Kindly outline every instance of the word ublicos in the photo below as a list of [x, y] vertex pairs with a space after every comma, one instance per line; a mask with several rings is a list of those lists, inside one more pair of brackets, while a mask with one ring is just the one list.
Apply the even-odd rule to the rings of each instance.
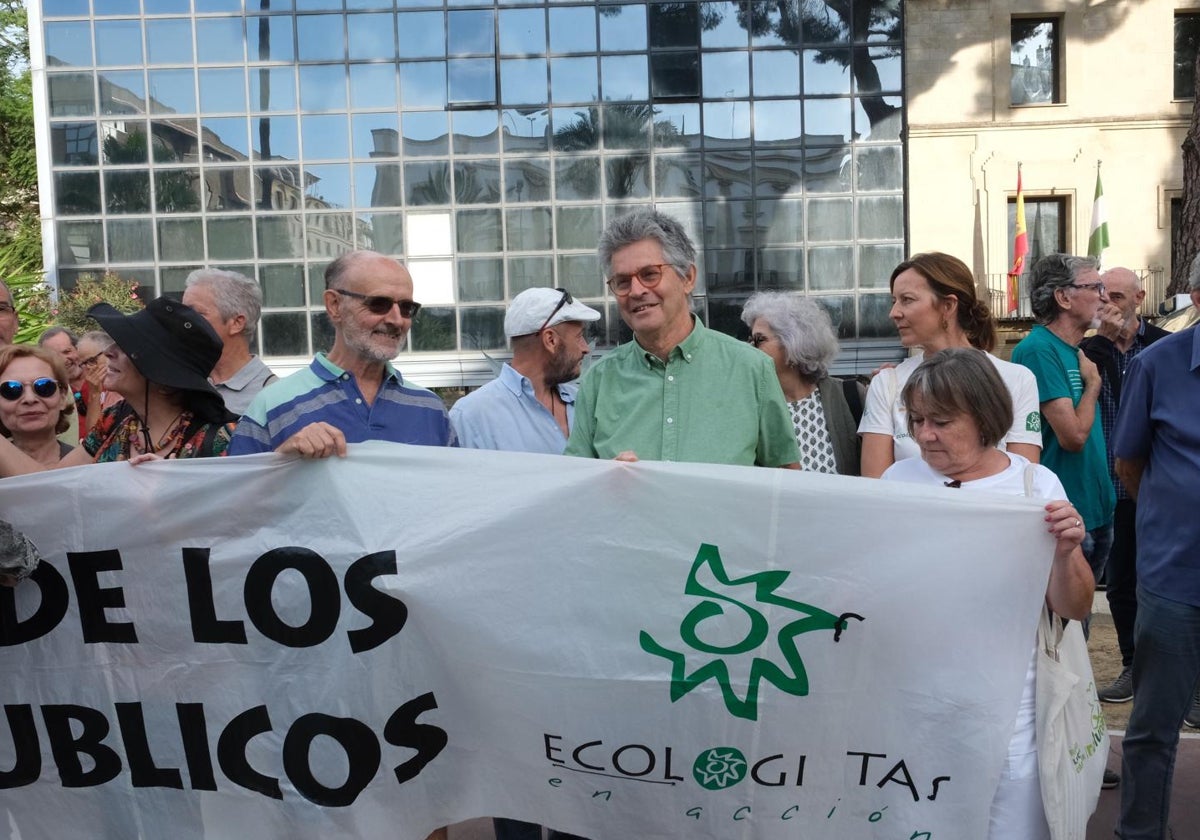
[[[301, 796], [321, 806], [340, 807], [351, 805], [374, 778], [383, 759], [379, 739], [369, 725], [352, 718], [312, 713], [300, 716], [288, 728], [282, 742], [282, 772]], [[95, 787], [114, 780], [123, 770], [122, 754], [109, 742], [113, 727], [108, 714], [83, 705], [40, 705], [41, 721], [63, 788]], [[255, 770], [247, 756], [251, 740], [275, 731], [266, 706], [259, 705], [238, 714], [223, 725], [217, 741], [216, 764], [231, 783], [270, 798], [283, 799], [279, 779]], [[391, 769], [399, 785], [412, 779], [443, 750], [448, 740], [444, 729], [416, 721], [421, 713], [438, 708], [433, 693], [427, 693], [398, 706], [383, 727], [383, 741], [416, 753]], [[153, 756], [142, 702], [114, 703], [117, 730], [132, 787], [185, 789], [181, 768], [160, 766]], [[214, 791], [218, 790], [208, 735], [209, 721], [202, 703], [176, 703], [175, 710], [190, 790]], [[15, 750], [13, 769], [0, 771], [0, 789], [18, 788], [38, 781], [42, 771], [42, 753], [33, 705], [5, 705], [5, 712]], [[312, 742], [321, 735], [333, 740], [345, 754], [349, 771], [343, 783], [333, 788], [319, 781], [309, 764]]]
[[[335, 633], [342, 608], [341, 589], [335, 571], [319, 553], [303, 547], [290, 546], [270, 550], [255, 559], [246, 572], [243, 589], [246, 616], [257, 631], [273, 642], [292, 648], [310, 647], [323, 643]], [[99, 573], [122, 570], [121, 554], [115, 549], [67, 553], [68, 568], [77, 601], [82, 638], [85, 643], [138, 643], [134, 622], [112, 620], [107, 611], [126, 607], [123, 587], [101, 587]], [[346, 568], [343, 581], [346, 597], [353, 607], [373, 622], [368, 627], [346, 631], [351, 652], [360, 653], [378, 647], [402, 631], [409, 613], [404, 602], [371, 586], [374, 578], [397, 573], [396, 553], [389, 550], [363, 556]], [[67, 614], [70, 597], [66, 581], [54, 566], [43, 562], [29, 579], [41, 589], [41, 600], [33, 615], [18, 621], [12, 591], [0, 589], [0, 646], [13, 646], [39, 638], [53, 631]], [[217, 616], [207, 547], [181, 549], [193, 638], [196, 643], [247, 644], [245, 621]], [[272, 590], [280, 575], [289, 571], [300, 573], [307, 589], [310, 612], [303, 624], [293, 626], [282, 620], [272, 603]]]

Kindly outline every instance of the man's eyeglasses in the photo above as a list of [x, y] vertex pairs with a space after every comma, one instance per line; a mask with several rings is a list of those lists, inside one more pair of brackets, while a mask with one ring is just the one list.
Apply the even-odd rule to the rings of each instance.
[[79, 362], [80, 366], [87, 368], [93, 367], [104, 354], [103, 351], [96, 354], [80, 360]]
[[747, 340], [751, 345], [757, 348], [766, 343], [771, 339], [767, 336], [759, 333], [755, 333]]
[[574, 303], [573, 298], [567, 290], [562, 288], [556, 288], [555, 290], [561, 292], [561, 297], [556, 305], [536, 332], [539, 333], [546, 329], [550, 322], [554, 317], [564, 306]]
[[625, 274], [614, 274], [608, 278], [607, 284], [613, 293], [620, 297], [627, 296], [630, 292], [633, 280], [635, 276], [642, 286], [646, 288], [654, 288], [661, 282], [663, 275], [663, 269], [671, 264], [658, 264], [646, 266], [633, 273]]
[[[51, 377], [42, 377], [27, 383], [32, 389], [34, 394], [41, 398], [51, 398], [58, 392], [59, 384]], [[18, 401], [22, 396], [27, 384], [16, 380], [0, 381], [0, 397], [8, 401]]]
[[1083, 284], [1073, 283], [1069, 284], [1070, 287], [1075, 289], [1094, 290], [1099, 294], [1103, 295], [1106, 290], [1103, 282], [1094, 282], [1090, 283], [1081, 283]]
[[394, 305], [398, 308], [401, 316], [409, 319], [414, 318], [421, 308], [421, 304], [411, 300], [395, 299], [386, 296], [366, 295], [341, 289], [331, 289], [339, 294], [362, 301], [365, 308], [373, 314], [378, 315], [385, 315], [389, 313]]

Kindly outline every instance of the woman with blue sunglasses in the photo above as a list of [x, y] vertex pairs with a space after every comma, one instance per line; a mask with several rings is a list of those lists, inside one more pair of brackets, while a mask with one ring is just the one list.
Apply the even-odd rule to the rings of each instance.
[[10, 345], [0, 349], [0, 431], [11, 440], [14, 446], [44, 467], [54, 467], [73, 447], [58, 440], [57, 436], [69, 428], [68, 416], [75, 408], [64, 362], [58, 354], [34, 345]]

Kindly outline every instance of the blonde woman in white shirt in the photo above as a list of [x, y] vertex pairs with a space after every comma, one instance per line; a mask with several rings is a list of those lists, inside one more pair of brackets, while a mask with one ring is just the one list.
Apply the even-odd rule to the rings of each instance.
[[890, 277], [893, 305], [890, 313], [904, 347], [921, 350], [896, 367], [881, 371], [871, 383], [858, 432], [862, 439], [861, 475], [878, 478], [892, 463], [921, 454], [909, 435], [906, 412], [900, 396], [906, 381], [925, 357], [944, 349], [973, 347], [985, 351], [1009, 391], [1014, 410], [1012, 426], [998, 445], [1035, 463], [1039, 462], [1042, 440], [1036, 379], [1029, 370], [991, 355], [996, 342], [996, 327], [988, 305], [977, 297], [974, 275], [960, 259], [941, 252], [918, 253], [898, 265]]

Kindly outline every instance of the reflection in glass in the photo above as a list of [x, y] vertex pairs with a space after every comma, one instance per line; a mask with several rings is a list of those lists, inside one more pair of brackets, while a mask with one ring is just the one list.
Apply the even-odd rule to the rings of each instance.
[[643, 50], [647, 47], [646, 34], [646, 7], [642, 5], [619, 6], [615, 5], [603, 5], [598, 7], [600, 27], [600, 43], [602, 52], [621, 52]]
[[504, 297], [504, 280], [503, 261], [498, 258], [485, 258], [483, 259], [461, 259], [457, 260], [458, 299], [464, 302], [487, 301], [502, 301]]
[[101, 114], [142, 114], [146, 111], [144, 78], [142, 70], [130, 70], [128, 71], [108, 71], [99, 75]]
[[553, 277], [554, 268], [552, 259], [547, 256], [525, 256], [509, 258], [507, 264], [510, 296], [514, 296], [529, 288], [551, 286], [555, 285]]
[[424, 163], [405, 163], [404, 168], [404, 178], [406, 193], [406, 204], [412, 206], [450, 204], [453, 196], [453, 188], [451, 170], [448, 161], [435, 161]]
[[858, 189], [862, 191], [875, 190], [900, 190], [903, 185], [903, 154], [900, 146], [862, 147], [856, 150], [856, 171], [858, 182]]
[[195, 86], [194, 70], [189, 69], [173, 69], [169, 70], [152, 70], [148, 71], [150, 102], [150, 112], [154, 114], [177, 113], [191, 113], [196, 111]]
[[446, 68], [444, 62], [416, 62], [404, 63], [400, 66], [401, 100], [404, 109], [429, 108], [444, 108], [446, 104]]
[[146, 15], [170, 14], [186, 14], [191, 11], [191, 5], [190, 0], [145, 0], [143, 7]]
[[94, 121], [82, 122], [56, 123], [51, 125], [51, 157], [53, 163], [69, 165], [95, 165], [98, 161], [97, 129]]
[[195, 163], [199, 158], [199, 150], [197, 144], [199, 133], [198, 121], [192, 117], [187, 119], [156, 120], [151, 123], [151, 156], [155, 163], [166, 163], [180, 161]]
[[[556, 208], [557, 219], [556, 230], [557, 245], [559, 249], [595, 249], [603, 226], [602, 214], [599, 206], [567, 206]], [[595, 259], [590, 253], [588, 259]]]
[[[309, 319], [310, 325], [312, 346], [314, 350], [328, 351], [332, 346], [335, 338], [334, 329], [324, 309], [320, 309], [311, 314]], [[311, 295], [314, 302], [323, 300], [321, 291]], [[310, 291], [313, 287], [311, 280], [312, 275], [310, 272]], [[323, 289], [323, 280], [319, 287]]]
[[393, 26], [393, 16], [389, 14], [347, 15], [347, 27], [350, 59], [391, 60], [396, 58], [397, 52]]
[[581, 58], [556, 58], [551, 61], [551, 99], [555, 102], [592, 102], [597, 98], [598, 82], [596, 59], [590, 56]]
[[311, 259], [321, 258], [326, 259], [333, 259], [353, 249], [353, 216], [348, 213], [311, 213], [305, 216], [306, 226], [306, 254]]
[[57, 244], [59, 264], [73, 264], [80, 265], [104, 262], [102, 225], [99, 221], [89, 222], [58, 222], [56, 226], [57, 230]]
[[209, 260], [250, 260], [254, 258], [254, 230], [252, 217], [210, 218], [207, 223], [207, 237]]
[[901, 101], [899, 97], [879, 97], [870, 96], [855, 98], [855, 124], [861, 140], [898, 140], [901, 126]]
[[154, 260], [154, 244], [152, 222], [147, 219], [111, 219], [106, 221], [108, 237], [108, 259], [113, 262], [148, 262]]
[[648, 85], [647, 58], [643, 53], [638, 55], [602, 56], [600, 61], [602, 82], [603, 99], [607, 101], [636, 100], [648, 99]]
[[303, 206], [303, 188], [299, 164], [288, 165], [264, 166], [255, 168], [253, 182], [255, 205], [264, 210], [273, 210], [277, 209], [298, 210]]
[[263, 265], [260, 270], [260, 282], [263, 294], [264, 305], [268, 307], [292, 307], [305, 305], [304, 270], [303, 265], [291, 263]]
[[857, 199], [858, 209], [859, 237], [865, 239], [899, 239], [903, 237], [904, 218], [903, 211], [903, 196], [864, 196]]
[[356, 224], [356, 247], [379, 251], [386, 254], [399, 255], [403, 253], [403, 213], [369, 213], [360, 216]]
[[739, 291], [750, 291], [754, 289], [755, 268], [754, 251], [750, 249], [737, 249], [727, 250], [705, 249], [704, 272], [706, 288], [709, 293]]
[[438, 58], [446, 55], [444, 16], [440, 12], [411, 12], [398, 15], [399, 53], [400, 58]]
[[[750, 9], [742, 10], [743, 4], [732, 2], [704, 2], [701, 7], [700, 17], [702, 26], [702, 46], [706, 48], [746, 48], [748, 41], [748, 34], [741, 19], [741, 14], [750, 14]], [[773, 2], [756, 4], [757, 6], [774, 6]]]
[[834, 49], [830, 50], [803, 50], [804, 91], [807, 95], [828, 94], [839, 94], [848, 95], [851, 91], [851, 79], [849, 71], [850, 57], [850, 50]]
[[756, 52], [752, 57], [754, 73], [754, 92], [756, 96], [798, 96], [800, 92], [800, 79], [799, 58], [795, 52], [789, 51]]
[[754, 142], [756, 146], [774, 145], [796, 147], [800, 145], [802, 136], [801, 123], [801, 107], [799, 102], [794, 100], [769, 100], [756, 102], [754, 106]]
[[890, 319], [889, 314], [892, 304], [890, 294], [868, 294], [859, 296], [860, 319], [858, 333], [861, 338], [890, 338], [896, 335], [895, 323]]
[[91, 25], [86, 21], [51, 23], [44, 24], [45, 46], [48, 64], [53, 65], [57, 64], [87, 67], [92, 65]]
[[586, 109], [563, 108], [553, 110], [554, 124], [554, 148], [558, 151], [587, 151], [599, 148], [600, 134], [600, 123], [599, 108], [594, 106]]
[[345, 110], [347, 101], [346, 94], [347, 75], [343, 65], [312, 65], [300, 67], [300, 93], [301, 111], [318, 111]]
[[333, 61], [345, 59], [346, 45], [342, 16], [335, 14], [327, 15], [310, 15], [298, 16], [296, 22], [298, 51], [298, 59], [302, 61]]
[[577, 297], [601, 297], [604, 291], [604, 283], [595, 255], [560, 255], [557, 260], [558, 268], [557, 285]]
[[286, 15], [247, 17], [249, 56], [250, 62], [269, 61], [281, 61], [292, 62], [295, 58], [293, 39], [293, 17]]
[[672, 2], [651, 4], [649, 10], [650, 48], [663, 47], [695, 47], [699, 45], [699, 5], [693, 3]]
[[245, 59], [245, 36], [241, 18], [200, 18], [196, 22], [197, 59], [199, 63], [242, 63]]
[[904, 244], [891, 244], [863, 245], [859, 246], [859, 288], [869, 288], [889, 289], [891, 271], [905, 258]]
[[397, 157], [399, 152], [398, 116], [394, 113], [375, 113], [373, 114], [355, 114], [351, 115], [352, 149], [354, 157], [363, 159], [370, 158]]
[[507, 237], [507, 250], [549, 250], [552, 246], [552, 233], [553, 229], [551, 211], [548, 207], [506, 209]]
[[203, 170], [203, 200], [205, 209], [211, 212], [219, 212], [249, 210], [253, 206], [254, 189], [250, 169], [246, 167], [208, 167]]
[[655, 195], [660, 198], [696, 198], [700, 192], [702, 181], [700, 155], [659, 155], [655, 157]]
[[800, 193], [803, 189], [803, 179], [805, 163], [805, 153], [798, 150], [787, 150], [765, 149], [757, 151], [755, 169], [755, 193], [762, 196], [777, 196], [792, 193]]
[[356, 109], [380, 108], [395, 110], [397, 100], [396, 75], [394, 64], [350, 65], [350, 86], [352, 107]]
[[546, 105], [548, 95], [547, 82], [547, 61], [543, 58], [535, 59], [506, 59], [501, 62], [501, 98], [504, 103], [512, 104], [524, 103]]
[[91, 73], [68, 73], [66, 74], [47, 74], [48, 99], [51, 116], [95, 115], [96, 111], [95, 95]]
[[453, 149], [456, 154], [495, 154], [499, 152], [499, 133], [497, 127], [498, 115], [496, 111], [487, 110], [483, 111], [467, 111], [457, 112], [452, 115], [453, 134], [452, 135]]
[[[835, 247], [813, 247], [808, 249], [808, 275], [810, 291], [841, 290], [849, 290], [854, 288], [853, 248], [849, 245]], [[810, 223], [816, 212], [809, 214]]]
[[457, 349], [457, 339], [454, 307], [425, 307], [419, 313], [409, 333], [412, 351], [418, 352], [447, 351]]
[[849, 145], [826, 147], [811, 147], [805, 150], [804, 177], [804, 187], [806, 191], [827, 193], [834, 192], [850, 192], [853, 178], [851, 151]]
[[291, 258], [303, 256], [303, 228], [300, 215], [269, 215], [259, 216], [257, 220], [257, 234], [259, 259]]
[[705, 53], [703, 57], [703, 94], [705, 98], [749, 97], [750, 86], [749, 73], [749, 54], [743, 51], [731, 52]]
[[650, 70], [652, 95], [656, 98], [692, 98], [700, 95], [700, 66], [698, 53], [689, 52], [669, 52], [667, 53], [652, 53], [650, 57]]
[[348, 164], [323, 164], [321, 165], [306, 165], [305, 170], [305, 207], [310, 210], [326, 208], [347, 208], [351, 206], [350, 180], [350, 168]]
[[408, 112], [402, 117], [403, 141], [403, 156], [410, 157], [444, 155], [448, 153], [448, 136], [447, 115], [443, 112]]
[[472, 59], [452, 59], [448, 61], [449, 101], [454, 104], [463, 104], [480, 103], [494, 104], [496, 99], [495, 68], [494, 60], [489, 58], [476, 58]]
[[206, 160], [214, 162], [245, 160], [249, 157], [248, 122], [245, 117], [228, 117], [226, 118], [202, 118], [204, 153]]
[[793, 289], [802, 290], [804, 286], [804, 251], [798, 247], [789, 249], [763, 249], [758, 254], [759, 287], [782, 289]]
[[236, 12], [242, 10], [243, 6], [242, 0], [194, 0], [195, 11], [198, 13], [206, 13], [232, 11]]
[[137, 20], [99, 20], [94, 23], [97, 66], [128, 65], [138, 65], [143, 63], [141, 22]]
[[[309, 356], [307, 329], [308, 314], [302, 312], [293, 312], [271, 313], [263, 313], [261, 324], [262, 344], [264, 356]], [[329, 343], [319, 349], [328, 349]], [[323, 311], [319, 317], [327, 317]]]
[[650, 155], [644, 152], [620, 155], [605, 156], [606, 194], [609, 199], [646, 198], [650, 197]]
[[851, 139], [851, 112], [849, 99], [805, 99], [804, 104], [804, 114], [805, 134], [810, 144], [848, 144]]
[[760, 218], [764, 224], [764, 228], [760, 233], [760, 243], [767, 244], [798, 243], [803, 241], [804, 224], [803, 226], [804, 211], [803, 202], [798, 199], [782, 199], [774, 201], [759, 200], [758, 207]]
[[530, 158], [508, 160], [504, 166], [505, 188], [505, 199], [510, 202], [544, 202], [550, 200], [550, 164], [548, 159]]
[[[548, 139], [550, 122], [549, 113], [546, 108], [520, 108], [501, 111], [501, 129], [504, 140], [504, 150], [509, 152], [516, 151], [546, 151], [549, 147]], [[554, 111], [557, 126], [557, 120], [562, 111]]]
[[500, 177], [500, 166], [498, 161], [461, 161], [455, 168], [455, 202], [461, 204], [496, 203], [500, 201], [501, 192]]
[[552, 53], [592, 52], [596, 51], [596, 13], [594, 7], [582, 7], [551, 8], [549, 12], [549, 25], [550, 49]]
[[495, 53], [495, 36], [493, 12], [489, 10], [450, 12], [448, 16], [447, 34], [447, 55], [452, 56], [478, 55], [482, 54], [489, 55]]
[[654, 110], [651, 105], [615, 102], [603, 105], [603, 144], [606, 149], [645, 149], [649, 147], [649, 134], [654, 125]]
[[732, 102], [706, 103], [703, 107], [705, 137], [710, 141], [726, 141], [714, 145], [745, 145], [744, 141], [750, 138], [750, 110], [748, 102]]
[[164, 261], [200, 261], [204, 259], [203, 246], [204, 240], [199, 217], [187, 219], [170, 219], [157, 221], [159, 258]]
[[219, 112], [242, 112], [246, 111], [245, 86], [245, 68], [221, 68], [219, 69], [203, 69], [199, 71], [200, 101], [201, 110], [208, 113]]
[[43, 16], [47, 18], [56, 17], [63, 17], [86, 16], [90, 10], [87, 0], [43, 0], [42, 7]]
[[314, 115], [301, 117], [301, 141], [305, 159], [339, 159], [349, 157], [349, 139], [346, 115]]
[[856, 59], [855, 71], [856, 90], [860, 95], [873, 92], [884, 92], [899, 93], [902, 88], [902, 66], [899, 50], [889, 47], [876, 47], [864, 50], [860, 48], [855, 51]]
[[839, 339], [854, 338], [856, 330], [855, 298], [851, 295], [820, 295], [813, 298], [830, 316], [836, 334]]
[[[521, 9], [500, 11], [499, 22], [500, 33], [499, 37], [500, 51], [501, 55], [543, 55], [546, 51], [546, 29], [544, 12], [540, 9]], [[453, 34], [453, 17], [462, 13], [451, 13]], [[476, 49], [477, 52], [486, 50]]]
[[810, 242], [823, 242], [848, 240], [853, 237], [852, 206], [851, 199], [818, 199], [809, 202], [809, 212], [807, 237]]
[[296, 106], [296, 76], [294, 67], [259, 67], [250, 69], [249, 73], [250, 91], [250, 106], [252, 111], [293, 111]]
[[107, 171], [104, 177], [106, 210], [110, 213], [133, 213], [150, 212], [150, 177], [147, 171]]
[[705, 245], [720, 247], [754, 247], [757, 233], [765, 232], [765, 221], [756, 215], [754, 201], [725, 200], [705, 203]]
[[566, 157], [560, 156], [555, 158], [556, 179], [555, 184], [555, 195], [558, 200], [592, 200], [600, 198], [600, 161], [598, 157]]
[[654, 142], [656, 148], [687, 148], [700, 149], [700, 106], [696, 104], [656, 104], [654, 108]]
[[457, 251], [464, 253], [495, 252], [503, 250], [503, 241], [501, 215], [499, 209], [487, 209], [485, 210], [461, 210], [456, 213], [456, 233]]
[[200, 210], [200, 174], [198, 169], [154, 169], [155, 203], [155, 210], [161, 213], [194, 212]]

